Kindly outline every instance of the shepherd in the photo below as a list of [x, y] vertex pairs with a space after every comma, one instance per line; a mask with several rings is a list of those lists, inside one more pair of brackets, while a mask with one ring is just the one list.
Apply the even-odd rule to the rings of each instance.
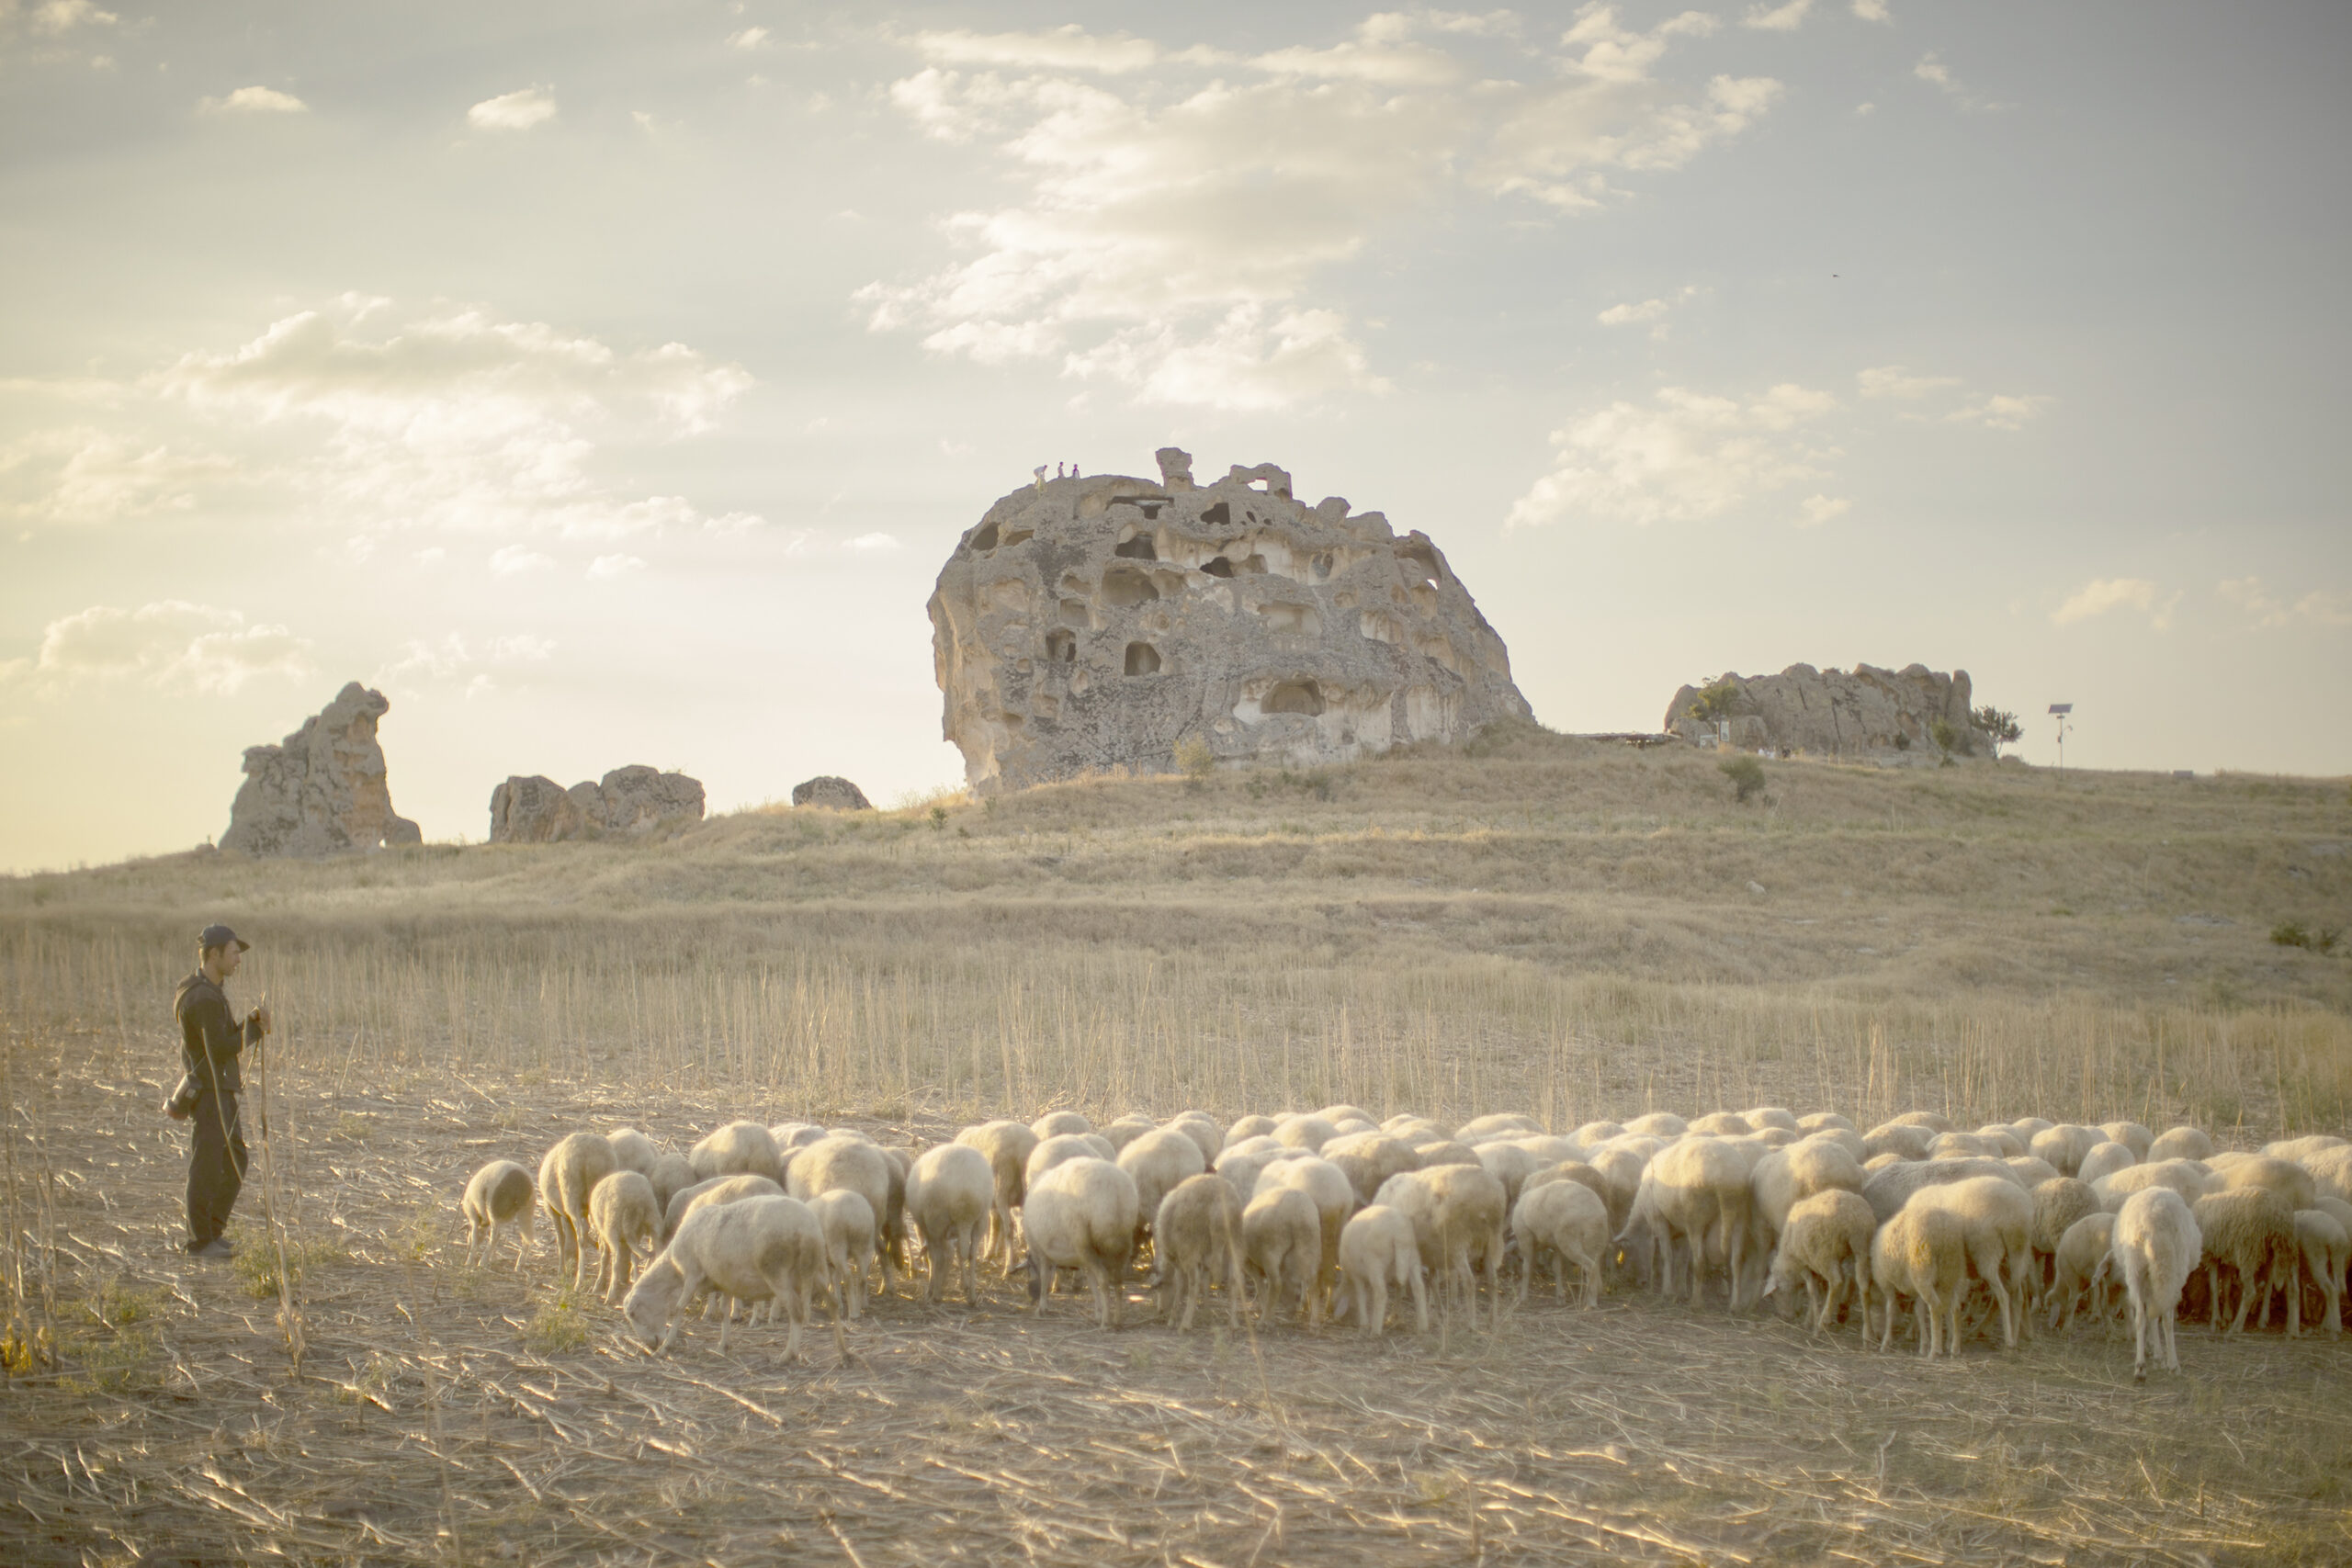
[[238, 1100], [243, 1085], [239, 1060], [246, 1044], [257, 1047], [272, 1028], [266, 995], [242, 1022], [232, 1012], [223, 988], [251, 945], [224, 924], [214, 923], [199, 932], [199, 967], [178, 986], [173, 1009], [183, 1032], [183, 1077], [164, 1108], [173, 1118], [193, 1123], [186, 1198], [188, 1253], [202, 1258], [229, 1258], [233, 1253], [223, 1234], [247, 1169], [249, 1156], [241, 1124]]

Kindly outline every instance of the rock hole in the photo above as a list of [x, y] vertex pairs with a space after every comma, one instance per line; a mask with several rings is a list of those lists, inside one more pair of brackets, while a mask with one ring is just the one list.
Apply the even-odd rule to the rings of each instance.
[[1267, 714], [1288, 713], [1318, 716], [1325, 712], [1325, 703], [1317, 682], [1310, 678], [1279, 682], [1268, 694], [1261, 708]]
[[1434, 551], [1428, 546], [1416, 543], [1410, 543], [1398, 547], [1396, 558], [1408, 584], [1434, 585], [1440, 581], [1441, 573]]
[[969, 547], [976, 551], [990, 551], [997, 547], [999, 541], [999, 530], [996, 523], [986, 524], [970, 537]]
[[1269, 569], [1266, 558], [1262, 554], [1251, 554], [1245, 561], [1241, 569], [1245, 573], [1261, 575], [1266, 574]]
[[1258, 606], [1258, 612], [1269, 632], [1297, 633], [1318, 637], [1321, 632], [1320, 616], [1312, 606], [1295, 603], [1271, 603]]
[[1200, 568], [1204, 574], [1222, 579], [1231, 579], [1234, 575], [1234, 570], [1229, 560], [1221, 555], [1209, 560]]
[[1202, 511], [1201, 521], [1205, 524], [1220, 526], [1229, 525], [1231, 520], [1229, 508], [1227, 502], [1221, 501]]
[[1125, 656], [1125, 673], [1129, 676], [1144, 676], [1159, 673], [1161, 668], [1160, 657], [1150, 643], [1138, 641], [1127, 644]]
[[1145, 503], [1142, 507], [1143, 513], [1147, 520], [1156, 520], [1160, 508], [1159, 503]]
[[1139, 534], [1115, 546], [1114, 554], [1119, 558], [1147, 561], [1156, 561], [1158, 558], [1151, 536]]
[[1001, 547], [1009, 547], [1025, 542], [1034, 536], [1034, 531], [1027, 529], [1006, 530], [1001, 536], [999, 542]]
[[1160, 596], [1148, 575], [1129, 569], [1106, 572], [1102, 583], [1103, 599], [1114, 607], [1124, 608], [1156, 600]]
[[1075, 573], [1066, 573], [1062, 581], [1062, 592], [1084, 596], [1091, 591], [1091, 584], [1085, 579]]
[[1320, 581], [1329, 580], [1334, 567], [1334, 558], [1329, 551], [1316, 554], [1311, 562], [1311, 570], [1314, 581]]
[[1073, 627], [1085, 627], [1091, 625], [1091, 616], [1087, 604], [1081, 599], [1067, 598], [1060, 601], [1059, 613], [1065, 625]]
[[1047, 633], [1046, 639], [1046, 655], [1050, 661], [1061, 663], [1073, 663], [1076, 656], [1076, 640], [1074, 633], [1067, 629], [1057, 628]]

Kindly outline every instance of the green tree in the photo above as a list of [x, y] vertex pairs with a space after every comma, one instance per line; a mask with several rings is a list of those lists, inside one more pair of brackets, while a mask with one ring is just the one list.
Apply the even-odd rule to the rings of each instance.
[[1997, 760], [2000, 745], [2017, 742], [2022, 736], [2021, 725], [2015, 713], [1987, 705], [1973, 709], [1972, 719], [1975, 727], [1990, 735], [1994, 742], [1994, 754]]
[[1718, 763], [1719, 770], [1733, 784], [1736, 803], [1745, 804], [1762, 791], [1766, 782], [1766, 776], [1760, 763], [1754, 756], [1744, 753], [1724, 759]]

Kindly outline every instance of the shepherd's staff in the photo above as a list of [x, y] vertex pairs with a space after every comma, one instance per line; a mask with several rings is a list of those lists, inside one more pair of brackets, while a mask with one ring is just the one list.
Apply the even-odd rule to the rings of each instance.
[[285, 1243], [284, 1229], [276, 1213], [276, 1179], [269, 1105], [266, 1036], [274, 1032], [274, 1021], [267, 1012], [267, 996], [266, 991], [255, 1010], [264, 1017], [263, 1043], [257, 1043], [254, 1056], [258, 1134], [262, 1166], [262, 1203], [265, 1220], [277, 1256], [278, 1292], [281, 1304], [281, 1321], [296, 1376], [300, 1375], [307, 1346], [300, 1314], [293, 1297], [291, 1270]]

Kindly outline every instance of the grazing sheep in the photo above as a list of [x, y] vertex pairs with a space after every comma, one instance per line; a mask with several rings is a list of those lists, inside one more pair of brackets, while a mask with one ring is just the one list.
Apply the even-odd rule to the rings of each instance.
[[2061, 1173], [2046, 1161], [2031, 1156], [2007, 1157], [2004, 1162], [2023, 1184], [2030, 1188], [2050, 1179], [2061, 1179]]
[[1899, 1297], [1907, 1295], [1913, 1300], [1923, 1357], [1935, 1358], [1941, 1348], [1957, 1357], [1959, 1297], [1967, 1277], [1967, 1248], [1960, 1222], [1943, 1208], [1905, 1208], [1879, 1225], [1872, 1237], [1870, 1264], [1873, 1290], [1885, 1300], [1886, 1316], [1879, 1348], [1884, 1351], [1891, 1342]]
[[2131, 1150], [2135, 1163], [2146, 1160], [2154, 1137], [2152, 1131], [2143, 1125], [2131, 1121], [2114, 1121], [2101, 1124], [2097, 1130], [2108, 1140], [2122, 1145]]
[[537, 1190], [528, 1170], [513, 1160], [495, 1160], [483, 1165], [469, 1179], [460, 1205], [469, 1227], [466, 1260], [469, 1266], [475, 1262], [478, 1244], [481, 1259], [486, 1262], [493, 1249], [498, 1225], [507, 1225], [516, 1241], [515, 1269], [520, 1271], [532, 1234]]
[[2275, 1141], [2264, 1146], [2260, 1154], [2267, 1156], [2301, 1162], [2309, 1156], [2330, 1149], [2352, 1147], [2352, 1141], [2333, 1134], [2312, 1134], [2290, 1139]]
[[1341, 1310], [1352, 1314], [1366, 1333], [1385, 1334], [1389, 1284], [1410, 1289], [1418, 1330], [1426, 1334], [1429, 1325], [1421, 1255], [1411, 1220], [1396, 1209], [1374, 1203], [1358, 1211], [1343, 1227], [1339, 1252], [1344, 1292]]
[[671, 1152], [665, 1152], [657, 1156], [653, 1168], [647, 1175], [659, 1202], [666, 1213], [671, 1200], [679, 1191], [695, 1184], [696, 1179], [685, 1156]]
[[597, 1294], [607, 1303], [615, 1302], [633, 1280], [636, 1258], [641, 1252], [649, 1258], [656, 1249], [664, 1217], [650, 1180], [637, 1170], [620, 1170], [596, 1184], [590, 1196], [590, 1222], [602, 1255], [597, 1280]]
[[[797, 1359], [813, 1294], [824, 1285], [828, 1272], [825, 1238], [820, 1223], [806, 1204], [788, 1197], [771, 1195], [696, 1210], [628, 1294], [621, 1310], [641, 1343], [657, 1354], [667, 1349], [679, 1332], [678, 1308], [705, 1287], [735, 1302], [780, 1305], [789, 1325], [784, 1359]], [[837, 1353], [847, 1355], [838, 1314], [832, 1324]], [[718, 1348], [723, 1355], [732, 1311], [722, 1320]]]
[[1036, 1118], [1030, 1125], [1041, 1142], [1056, 1136], [1090, 1134], [1095, 1130], [1092, 1123], [1086, 1116], [1072, 1111], [1051, 1111]]
[[2233, 1163], [2221, 1172], [2222, 1190], [2256, 1188], [2276, 1193], [2287, 1202], [2290, 1211], [2310, 1209], [2320, 1191], [2310, 1171], [2290, 1160], [2256, 1155]]
[[1081, 1271], [1095, 1302], [1098, 1326], [1116, 1327], [1124, 1314], [1125, 1281], [1139, 1218], [1136, 1189], [1131, 1177], [1112, 1161], [1091, 1155], [1060, 1162], [1031, 1181], [1023, 1218], [1032, 1311], [1041, 1314], [1054, 1270], [1066, 1268]]
[[[2241, 1332], [2258, 1293], [2264, 1309], [2256, 1317], [2257, 1326], [2267, 1315], [2267, 1297], [2274, 1288], [2287, 1292], [2290, 1335], [2300, 1331], [2300, 1290], [2296, 1288], [2301, 1256], [2291, 1204], [2274, 1190], [2257, 1186], [2227, 1190], [2197, 1199], [2190, 1208], [2201, 1243], [2213, 1332], [2223, 1333], [2221, 1269], [2226, 1266], [2236, 1273], [2240, 1286], [2236, 1314], [2226, 1332]], [[2125, 1201], [2124, 1213], [2142, 1194], [2136, 1194]]]
[[1898, 1163], [1870, 1174], [1861, 1191], [1882, 1224], [1901, 1210], [1914, 1193], [1930, 1187], [1979, 1177], [1996, 1176], [2016, 1185], [2021, 1193], [2028, 1186], [2004, 1160], [1977, 1157], [1945, 1160]]
[[673, 1238], [687, 1214], [700, 1208], [727, 1204], [754, 1197], [783, 1195], [783, 1188], [768, 1178], [750, 1175], [714, 1178], [678, 1190], [665, 1208], [662, 1237], [665, 1244]]
[[2216, 1151], [2210, 1137], [2200, 1129], [2184, 1125], [2169, 1129], [2154, 1137], [2146, 1155], [2143, 1156], [2143, 1163], [2180, 1158], [2202, 1161], [2210, 1160]]
[[1763, 1155], [1756, 1163], [1749, 1178], [1758, 1213], [1767, 1223], [1768, 1237], [1778, 1237], [1792, 1207], [1802, 1200], [1832, 1189], [1861, 1193], [1868, 1179], [1859, 1162], [1842, 1144], [1824, 1139], [1808, 1138]]
[[1756, 1130], [1742, 1118], [1730, 1112], [1717, 1111], [1705, 1114], [1690, 1122], [1685, 1130], [1689, 1134], [1724, 1137], [1747, 1136]]
[[1164, 1124], [1170, 1130], [1182, 1132], [1194, 1142], [1203, 1156], [1203, 1171], [1212, 1168], [1225, 1143], [1225, 1132], [1221, 1125], [1203, 1111], [1186, 1111]]
[[2087, 1184], [2103, 1176], [2131, 1168], [2139, 1163], [2128, 1146], [2115, 1141], [2103, 1141], [2088, 1150], [2078, 1165], [2074, 1176]]
[[1032, 1188], [1042, 1176], [1057, 1165], [1077, 1158], [1101, 1158], [1115, 1162], [1116, 1151], [1111, 1150], [1106, 1141], [1090, 1134], [1058, 1134], [1041, 1139], [1028, 1156], [1024, 1169], [1025, 1185]]
[[1511, 1137], [1533, 1135], [1543, 1132], [1541, 1124], [1531, 1117], [1516, 1112], [1495, 1112], [1479, 1116], [1455, 1129], [1454, 1136], [1464, 1143], [1497, 1134]]
[[1118, 1154], [1116, 1162], [1133, 1179], [1138, 1197], [1138, 1234], [1157, 1214], [1162, 1198], [1179, 1183], [1205, 1170], [1206, 1165], [1197, 1143], [1183, 1132], [1154, 1127], [1134, 1139]]
[[1961, 1157], [2009, 1157], [2016, 1139], [2005, 1134], [1999, 1139], [1972, 1133], [1954, 1132], [1938, 1135], [1929, 1145], [1928, 1157], [1931, 1159]]
[[1801, 1133], [1807, 1130], [1800, 1127], [1797, 1117], [1790, 1110], [1781, 1107], [1769, 1106], [1753, 1108], [1738, 1113], [1740, 1118], [1758, 1132], [1773, 1127]]
[[2130, 1303], [2135, 1343], [2134, 1381], [2143, 1380], [2150, 1333], [2159, 1339], [2161, 1362], [2167, 1371], [2178, 1371], [2176, 1340], [2177, 1315], [2182, 1289], [2205, 1247], [2199, 1220], [2176, 1191], [2159, 1186], [2132, 1194], [2115, 1218], [2110, 1247], [2111, 1270], [2122, 1280]]
[[1601, 1148], [1591, 1153], [1585, 1163], [1602, 1179], [1601, 1193], [1609, 1207], [1612, 1237], [1627, 1225], [1648, 1157], [1628, 1148]]
[[695, 1145], [688, 1155], [689, 1164], [697, 1181], [734, 1174], [760, 1175], [782, 1183], [784, 1179], [783, 1161], [775, 1140], [766, 1127], [748, 1120], [726, 1123]]
[[1652, 1111], [1623, 1123], [1624, 1134], [1665, 1139], [1681, 1136], [1689, 1130], [1688, 1124], [1682, 1118], [1670, 1112]]
[[1356, 1189], [1339, 1167], [1316, 1156], [1303, 1156], [1266, 1167], [1258, 1179], [1257, 1194], [1276, 1188], [1290, 1188], [1305, 1192], [1316, 1207], [1318, 1222], [1319, 1249], [1316, 1279], [1317, 1292], [1328, 1298], [1338, 1260], [1338, 1244], [1346, 1221], [1357, 1205]]
[[792, 1151], [815, 1142], [827, 1134], [826, 1129], [811, 1122], [786, 1122], [771, 1125], [768, 1130], [782, 1157], [788, 1159]]
[[557, 1270], [560, 1277], [568, 1265], [572, 1272], [575, 1290], [586, 1282], [585, 1247], [592, 1243], [587, 1207], [589, 1196], [595, 1185], [613, 1173], [616, 1164], [609, 1142], [600, 1134], [580, 1131], [562, 1137], [543, 1157], [538, 1176], [538, 1190], [555, 1228], [558, 1246]]
[[1535, 1154], [1514, 1142], [1490, 1141], [1477, 1145], [1475, 1150], [1479, 1165], [1503, 1185], [1507, 1205], [1515, 1204], [1524, 1179], [1544, 1164]]
[[1040, 1141], [1028, 1124], [1008, 1120], [996, 1120], [961, 1130], [956, 1141], [976, 1148], [989, 1159], [992, 1174], [992, 1201], [985, 1255], [1000, 1262], [1009, 1278], [1012, 1269], [1015, 1211], [1022, 1206], [1026, 1190], [1026, 1163]]
[[978, 1303], [977, 1262], [990, 1212], [994, 1188], [993, 1171], [987, 1156], [969, 1145], [950, 1143], [925, 1150], [914, 1162], [905, 1186], [905, 1210], [922, 1242], [927, 1264], [926, 1301], [941, 1300], [948, 1269], [960, 1269], [967, 1303]]
[[2046, 1288], [2055, 1266], [2058, 1250], [2064, 1236], [2078, 1221], [2101, 1210], [2096, 1191], [2079, 1179], [2058, 1177], [2036, 1184], [2031, 1190], [2033, 1208], [2030, 1241], [2034, 1256], [2033, 1280], [2037, 1291]]
[[1442, 1140], [1417, 1145], [1415, 1150], [1419, 1169], [1427, 1170], [1445, 1166], [1476, 1166], [1479, 1162], [1475, 1150], [1458, 1141]]
[[1278, 1124], [1273, 1118], [1260, 1114], [1250, 1114], [1240, 1118], [1227, 1127], [1220, 1153], [1250, 1138], [1260, 1136], [1271, 1136]]
[[1136, 1137], [1158, 1129], [1159, 1123], [1150, 1117], [1130, 1112], [1101, 1130], [1101, 1135], [1111, 1144], [1114, 1152], [1121, 1151]]
[[1928, 1187], [1915, 1193], [1905, 1208], [1941, 1209], [1960, 1223], [1971, 1269], [1994, 1297], [1999, 1308], [2006, 1348], [2016, 1348], [2032, 1267], [2030, 1238], [2034, 1207], [2032, 1196], [2007, 1177], [1980, 1176]]
[[1589, 1150], [1613, 1138], [1623, 1135], [1627, 1130], [1622, 1123], [1606, 1121], [1593, 1121], [1579, 1126], [1569, 1135], [1574, 1142]]
[[2340, 1335], [2343, 1327], [2343, 1288], [2348, 1260], [2352, 1260], [2352, 1238], [2342, 1224], [2329, 1213], [2315, 1209], [2296, 1212], [2294, 1221], [2303, 1266], [2324, 1302], [2324, 1315], [2331, 1336]]
[[1379, 1189], [1391, 1176], [1419, 1168], [1418, 1158], [1411, 1145], [1389, 1134], [1376, 1132], [1352, 1135], [1344, 1135], [1325, 1145], [1319, 1156], [1340, 1168], [1355, 1189], [1359, 1202], [1369, 1202]]
[[1859, 1131], [1852, 1121], [1840, 1113], [1826, 1111], [1816, 1111], [1801, 1116], [1796, 1122], [1796, 1130], [1806, 1134], [1821, 1132], [1833, 1131], [1854, 1133], [1859, 1136]]
[[634, 1171], [650, 1179], [659, 1156], [656, 1147], [646, 1134], [634, 1129], [623, 1127], [605, 1134], [614, 1150], [616, 1170]]
[[1518, 1243], [1522, 1269], [1519, 1296], [1522, 1302], [1543, 1259], [1552, 1258], [1559, 1298], [1566, 1302], [1568, 1265], [1573, 1263], [1582, 1277], [1581, 1304], [1589, 1309], [1597, 1303], [1600, 1288], [1601, 1261], [1610, 1238], [1607, 1210], [1598, 1193], [1577, 1181], [1563, 1180], [1527, 1190], [1510, 1211], [1511, 1232]]
[[1867, 1158], [1891, 1155], [1904, 1161], [1924, 1161], [1937, 1135], [1933, 1130], [1913, 1123], [1883, 1123], [1863, 1134]]
[[2087, 1127], [2068, 1123], [2051, 1127], [2034, 1134], [2029, 1143], [2028, 1153], [2047, 1161], [2062, 1175], [2075, 1176], [2083, 1158], [2101, 1138], [2097, 1132]]
[[2109, 1261], [2115, 1214], [2100, 1208], [2075, 1220], [2061, 1236], [2053, 1254], [2054, 1278], [2048, 1295], [2051, 1303], [2050, 1325], [2054, 1330], [2069, 1327], [2086, 1291], [2097, 1292], [2094, 1307], [2103, 1318], [2111, 1311], [2109, 1293], [2120, 1288], [2120, 1280], [2114, 1278]]
[[[1597, 1168], [1580, 1160], [1567, 1160], [1544, 1168], [1529, 1176], [1521, 1190], [1521, 1196], [1556, 1181], [1571, 1181], [1586, 1186], [1602, 1200], [1606, 1214], [1612, 1194], [1611, 1185]], [[1610, 1229], [1612, 1237], [1619, 1227], [1611, 1216]]]
[[2199, 1162], [2185, 1158], [2166, 1158], [2129, 1167], [2098, 1179], [2092, 1186], [2103, 1207], [2116, 1213], [2130, 1195], [2149, 1187], [2165, 1186], [2179, 1193], [2185, 1201], [2191, 1203], [2219, 1185]]
[[1500, 1272], [1503, 1262], [1509, 1212], [1500, 1182], [1477, 1165], [1451, 1165], [1428, 1168], [1419, 1174], [1431, 1196], [1433, 1238], [1442, 1262], [1441, 1280], [1451, 1302], [1458, 1292], [1475, 1327], [1476, 1301], [1476, 1268], [1483, 1263], [1492, 1292], [1492, 1322], [1498, 1328], [1502, 1292]]
[[1998, 1157], [2012, 1158], [2028, 1154], [2027, 1140], [2019, 1137], [2013, 1127], [2004, 1124], [1988, 1124], [1977, 1130], [1975, 1136], [1991, 1140], [1997, 1147], [1993, 1151]]
[[1272, 1134], [1279, 1143], [1285, 1146], [1302, 1149], [1311, 1153], [1318, 1151], [1324, 1145], [1339, 1135], [1336, 1127], [1329, 1121], [1311, 1115], [1296, 1115], [1283, 1119]]
[[1766, 1293], [1783, 1292], [1792, 1296], [1795, 1284], [1802, 1280], [1813, 1314], [1813, 1330], [1823, 1331], [1839, 1308], [1849, 1276], [1854, 1279], [1867, 1337], [1867, 1304], [1871, 1292], [1870, 1254], [1877, 1222], [1867, 1202], [1855, 1191], [1833, 1186], [1803, 1198], [1788, 1211], [1765, 1288]]
[[2035, 1117], [2019, 1118], [2009, 1124], [2012, 1130], [2021, 1141], [2029, 1144], [2033, 1135], [2056, 1124], [2046, 1119]]
[[2352, 1146], [2323, 1149], [2302, 1156], [2298, 1162], [2311, 1174], [2319, 1194], [2352, 1203]]
[[808, 1201], [808, 1207], [819, 1221], [826, 1244], [828, 1287], [834, 1294], [834, 1313], [854, 1319], [859, 1317], [865, 1292], [865, 1276], [876, 1246], [876, 1224], [871, 1205], [862, 1194], [845, 1188], [831, 1190]]
[[1310, 1327], [1320, 1325], [1322, 1295], [1317, 1286], [1321, 1247], [1321, 1226], [1315, 1202], [1303, 1190], [1276, 1186], [1261, 1191], [1243, 1210], [1244, 1257], [1250, 1270], [1264, 1280], [1259, 1302], [1259, 1321], [1267, 1322], [1281, 1310], [1285, 1295], [1295, 1288], [1298, 1295], [1300, 1318]]
[[895, 1263], [899, 1273], [909, 1272], [902, 1256], [894, 1254], [894, 1240], [901, 1233], [904, 1182], [895, 1164], [879, 1145], [861, 1138], [833, 1133], [797, 1151], [788, 1173], [786, 1191], [803, 1203], [827, 1190], [852, 1190], [865, 1199], [877, 1219], [876, 1256], [883, 1288], [887, 1291]]
[[1214, 1172], [1233, 1186], [1238, 1200], [1245, 1203], [1256, 1194], [1260, 1178], [1264, 1170], [1285, 1160], [1306, 1156], [1303, 1151], [1274, 1145], [1239, 1151], [1229, 1151], [1220, 1156]]
[[1154, 1262], [1152, 1283], [1160, 1293], [1162, 1316], [1174, 1320], [1180, 1331], [1189, 1331], [1195, 1309], [1205, 1296], [1214, 1276], [1227, 1291], [1229, 1327], [1239, 1328], [1239, 1314], [1246, 1291], [1242, 1205], [1231, 1184], [1213, 1173], [1204, 1172], [1182, 1180], [1161, 1200], [1153, 1222]]

